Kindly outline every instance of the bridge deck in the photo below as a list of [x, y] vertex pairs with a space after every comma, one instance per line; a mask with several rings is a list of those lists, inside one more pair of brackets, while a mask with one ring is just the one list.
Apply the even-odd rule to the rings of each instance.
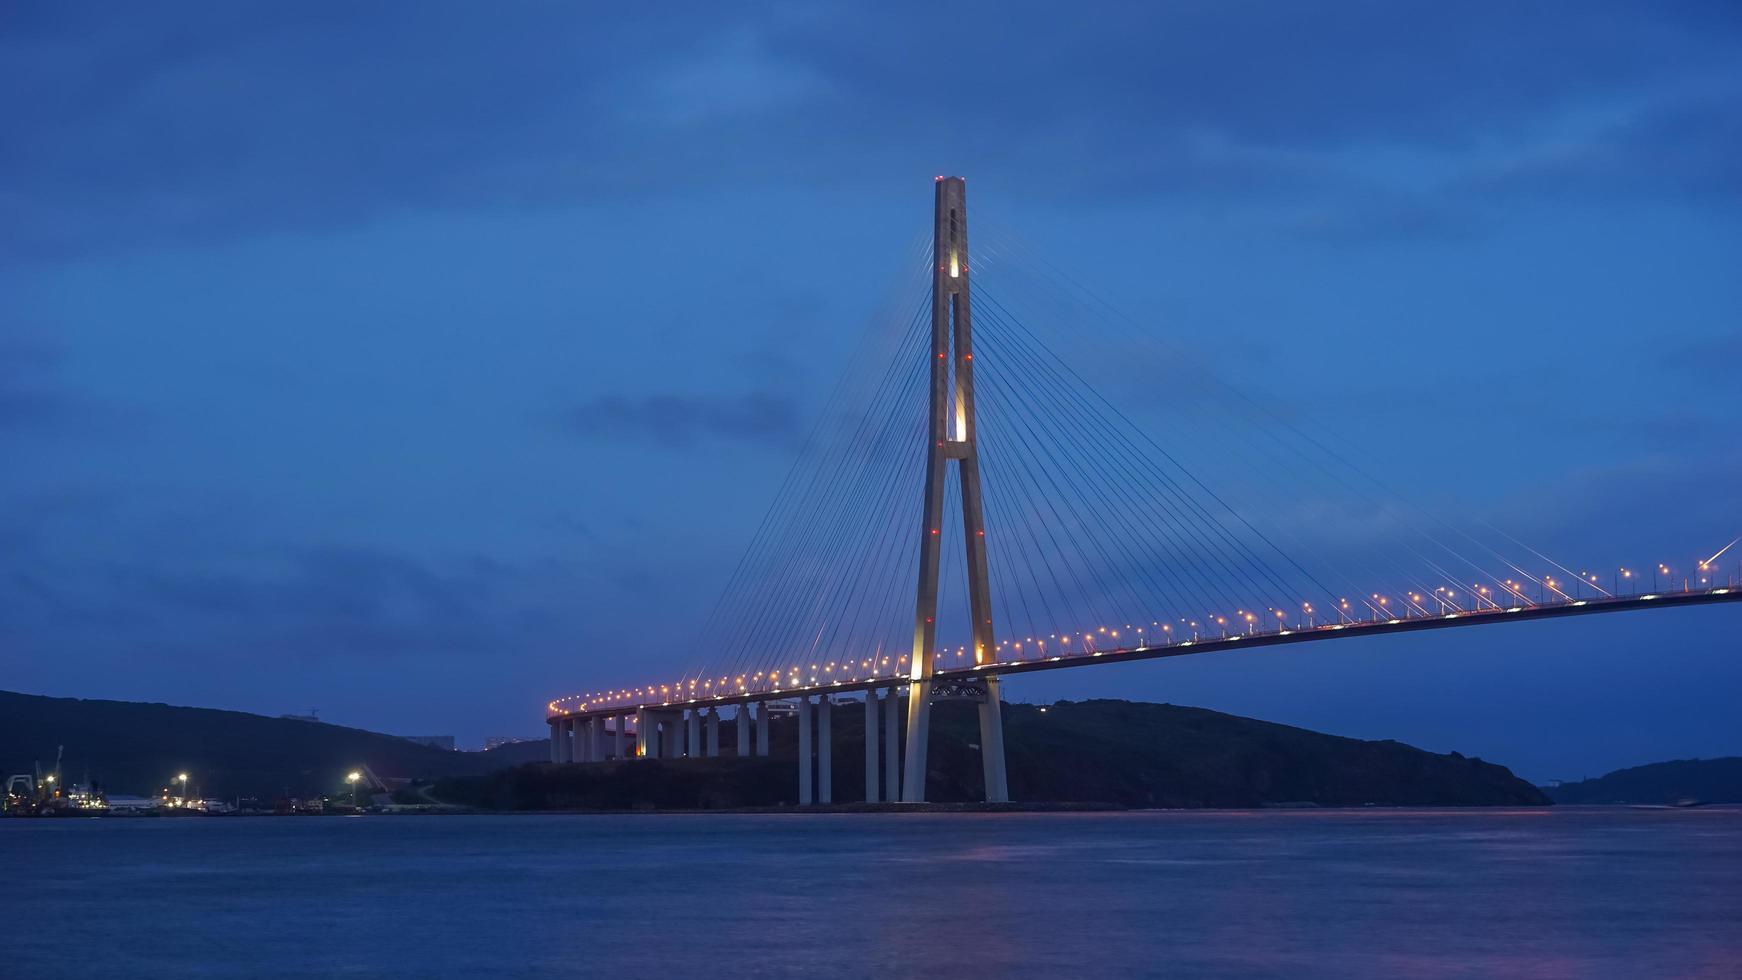
[[[1479, 610], [1449, 611], [1445, 614], [1335, 623], [1302, 628], [1186, 640], [1160, 645], [1078, 652], [952, 668], [937, 667], [933, 677], [940, 683], [991, 674], [1001, 676], [1100, 664], [1119, 663], [1360, 636], [1369, 636], [1613, 612], [1706, 605], [1742, 600], [1742, 588], [1721, 587], [1710, 589], [1586, 599]], [[906, 676], [887, 675], [729, 694], [603, 704], [572, 711], [556, 711], [548, 717], [578, 718], [621, 715], [642, 708], [726, 706], [796, 697], [807, 694], [842, 693], [906, 683]]]

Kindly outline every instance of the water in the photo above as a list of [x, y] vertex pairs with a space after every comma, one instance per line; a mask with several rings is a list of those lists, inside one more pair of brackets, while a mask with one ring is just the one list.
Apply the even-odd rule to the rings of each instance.
[[0, 821], [0, 918], [6, 938], [0, 977], [695, 977], [1516, 976], [1742, 976], [1742, 809], [1660, 811], [1564, 808], [1523, 811], [1390, 810], [1124, 813], [1119, 814], [519, 816]]

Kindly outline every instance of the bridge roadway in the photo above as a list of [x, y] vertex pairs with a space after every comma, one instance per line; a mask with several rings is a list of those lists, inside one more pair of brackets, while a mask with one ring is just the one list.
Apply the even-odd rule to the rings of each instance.
[[[1339, 623], [1175, 641], [1167, 644], [1070, 653], [946, 668], [940, 662], [933, 675], [939, 686], [988, 674], [1003, 676], [1099, 664], [1122, 663], [1360, 636], [1364, 637], [1450, 628], [1661, 608], [1696, 606], [1742, 601], [1742, 587], [1717, 588], [1594, 598], [1373, 620], [1351, 620]], [[546, 721], [618, 716], [644, 708], [663, 709], [742, 705], [756, 702], [877, 689], [908, 682], [905, 676], [885, 674], [876, 677], [666, 700], [626, 701], [551, 712]]]
[[[900, 688], [910, 682], [906, 677], [889, 674], [790, 687], [654, 701], [624, 700], [549, 713], [552, 763], [582, 762], [634, 758], [714, 757], [721, 754], [721, 706], [739, 706], [735, 726], [737, 756], [769, 755], [770, 702], [790, 700], [796, 704], [798, 799], [800, 804], [833, 802], [831, 730], [834, 711], [830, 695], [865, 691], [865, 801], [902, 800]], [[1727, 586], [1708, 589], [1595, 598], [1362, 621], [1352, 621], [1177, 641], [1168, 644], [1071, 653], [934, 670], [933, 696], [985, 695], [984, 685], [974, 692], [976, 677], [1002, 676], [1098, 664], [1119, 663], [1315, 641], [1627, 611], [1717, 604], [1742, 600], [1742, 587]], [[1001, 769], [1004, 755], [999, 745], [994, 763]]]

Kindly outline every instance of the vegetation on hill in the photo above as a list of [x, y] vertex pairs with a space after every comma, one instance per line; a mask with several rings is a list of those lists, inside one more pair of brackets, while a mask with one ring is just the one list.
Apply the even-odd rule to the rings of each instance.
[[[1438, 755], [1395, 742], [1348, 739], [1190, 707], [1105, 700], [1043, 706], [1006, 704], [1004, 710], [1011, 798], [1027, 802], [1090, 802], [1142, 807], [1243, 807], [1295, 803], [1326, 805], [1541, 805], [1551, 802], [1543, 793], [1501, 766], [1456, 754]], [[796, 799], [796, 722], [778, 718], [771, 729], [771, 756], [556, 766], [537, 764], [438, 783], [435, 795], [451, 802], [504, 809], [606, 809], [742, 807], [788, 805]], [[977, 723], [972, 705], [946, 702], [935, 707], [927, 798], [942, 803], [981, 798]], [[832, 762], [836, 803], [863, 799], [863, 711], [853, 704], [835, 709]], [[722, 724], [722, 744], [735, 744], [731, 721]]]
[[1742, 803], [1742, 756], [1703, 760], [1674, 760], [1618, 770], [1597, 778], [1545, 788], [1545, 792], [1557, 803], [1578, 804], [1673, 804], [1691, 801], [1707, 803]]

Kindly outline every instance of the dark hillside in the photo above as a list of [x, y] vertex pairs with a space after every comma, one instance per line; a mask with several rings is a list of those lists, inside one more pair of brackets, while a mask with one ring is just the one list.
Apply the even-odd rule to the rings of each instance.
[[[69, 781], [86, 775], [109, 792], [154, 795], [178, 772], [188, 772], [192, 790], [212, 797], [306, 795], [341, 792], [346, 771], [367, 763], [379, 776], [433, 779], [442, 776], [484, 772], [517, 761], [487, 753], [447, 752], [392, 736], [322, 723], [268, 717], [240, 712], [145, 703], [44, 697], [0, 691], [0, 775], [31, 772], [34, 763], [52, 767], [58, 746], [64, 746], [64, 774]], [[546, 754], [548, 742], [539, 742], [538, 751]]]
[[1618, 770], [1597, 778], [1545, 788], [1545, 792], [1558, 803], [1579, 804], [1672, 804], [1690, 801], [1709, 803], [1742, 803], [1742, 756], [1703, 760], [1676, 760]]

